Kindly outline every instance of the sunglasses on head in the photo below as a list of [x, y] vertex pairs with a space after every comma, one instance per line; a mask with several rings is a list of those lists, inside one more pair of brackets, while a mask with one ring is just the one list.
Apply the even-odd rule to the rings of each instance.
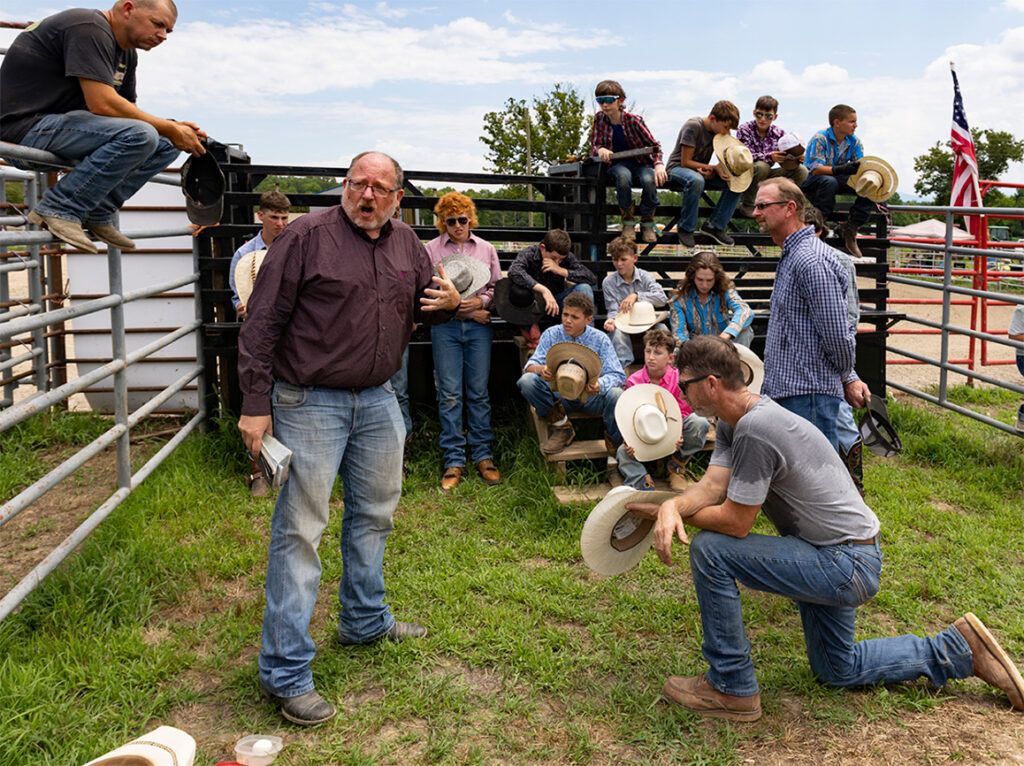
[[754, 113], [755, 118], [762, 119], [772, 119], [776, 116], [774, 112], [770, 112], [755, 110]]
[[450, 217], [445, 220], [446, 226], [453, 227], [457, 225], [461, 225], [463, 226], [468, 224], [469, 220], [468, 216], [460, 216], [456, 217]]
[[595, 101], [599, 104], [603, 105], [607, 104], [611, 104], [617, 101], [621, 97], [613, 95], [602, 95], [595, 97]]

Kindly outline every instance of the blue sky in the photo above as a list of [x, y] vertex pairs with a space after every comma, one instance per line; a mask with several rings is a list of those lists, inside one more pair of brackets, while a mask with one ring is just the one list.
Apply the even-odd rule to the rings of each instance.
[[[358, 151], [372, 148], [390, 152], [408, 168], [476, 171], [485, 168], [485, 147], [478, 141], [484, 112], [500, 108], [507, 97], [532, 98], [559, 81], [575, 84], [588, 98], [598, 79], [617, 78], [668, 151], [683, 120], [706, 112], [719, 97], [735, 100], [746, 120], [758, 95], [769, 92], [781, 101], [779, 125], [805, 138], [824, 127], [829, 106], [842, 101], [856, 107], [866, 151], [888, 158], [900, 172], [902, 194], [912, 196], [912, 158], [949, 135], [952, 93], [947, 61], [956, 60], [970, 125], [1007, 130], [1024, 138], [1024, 0], [808, 2], [535, 2], [531, 0], [433, 3], [220, 2], [179, 1], [179, 23], [167, 43], [140, 57], [140, 106], [159, 115], [195, 120], [219, 140], [243, 144], [255, 162], [342, 166]], [[0, 0], [0, 20], [35, 19], [67, 6]], [[1024, 181], [1024, 168], [1014, 167], [1007, 180]], [[8, 43], [15, 33], [0, 29], [0, 46]]]

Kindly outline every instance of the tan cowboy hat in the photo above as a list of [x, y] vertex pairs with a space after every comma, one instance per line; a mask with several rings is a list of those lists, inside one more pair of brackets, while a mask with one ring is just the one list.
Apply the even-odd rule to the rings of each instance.
[[241, 304], [246, 306], [253, 291], [256, 277], [267, 253], [266, 249], [252, 251], [242, 256], [236, 265], [234, 274], [236, 290]]
[[734, 136], [730, 134], [716, 134], [713, 140], [714, 151], [719, 162], [728, 170], [730, 177], [727, 181], [730, 190], [734, 192], [742, 192], [747, 190], [752, 182], [754, 166], [752, 154], [746, 146]]
[[179, 729], [167, 726], [162, 726], [95, 760], [89, 762], [84, 766], [193, 766], [196, 752], [196, 742], [189, 734]]
[[871, 156], [865, 156], [860, 160], [858, 171], [849, 178], [848, 186], [854, 190], [858, 196], [864, 197], [876, 203], [886, 202], [896, 191], [898, 186], [898, 177], [894, 168], [887, 162], [879, 157]]
[[490, 270], [487, 265], [476, 259], [461, 253], [455, 253], [442, 258], [440, 264], [444, 269], [446, 275], [459, 292], [462, 299], [467, 299], [486, 286], [490, 279]]
[[637, 460], [644, 461], [652, 460], [672, 454], [682, 434], [682, 415], [679, 403], [673, 395], [660, 386], [653, 384], [638, 384], [626, 389], [618, 399], [615, 409], [615, 418], [624, 442], [633, 449]]
[[614, 322], [617, 329], [629, 334], [638, 334], [646, 331], [656, 324], [665, 320], [668, 316], [668, 311], [655, 312], [654, 305], [646, 301], [636, 301], [629, 312], [621, 312], [615, 316]]
[[760, 394], [761, 389], [764, 377], [764, 365], [762, 361], [755, 353], [745, 346], [738, 344], [734, 344], [740, 356], [741, 364], [745, 369], [744, 377], [747, 388], [752, 392], [756, 394]]
[[653, 521], [635, 516], [625, 509], [626, 503], [641, 502], [659, 504], [678, 495], [672, 491], [645, 491], [621, 486], [612, 489], [588, 516], [581, 533], [580, 542], [582, 556], [588, 567], [599, 574], [609, 576], [620, 574], [633, 568], [642, 559], [653, 543]]
[[546, 366], [553, 376], [550, 385], [553, 391], [565, 399], [584, 401], [590, 396], [585, 386], [597, 381], [601, 374], [602, 366], [600, 355], [579, 343], [563, 342], [553, 345], [548, 351], [546, 358]]

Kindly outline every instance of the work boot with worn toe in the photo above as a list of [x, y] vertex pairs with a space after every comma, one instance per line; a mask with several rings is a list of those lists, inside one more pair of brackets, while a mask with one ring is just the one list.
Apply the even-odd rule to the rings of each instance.
[[108, 244], [123, 250], [132, 250], [136, 249], [136, 245], [134, 241], [129, 238], [112, 225], [108, 224], [103, 224], [85, 223], [85, 229], [96, 238]]
[[643, 243], [650, 244], [657, 243], [658, 239], [657, 223], [653, 220], [642, 219], [640, 224], [641, 228], [641, 239]]
[[707, 680], [705, 674], [697, 676], [683, 677], [671, 676], [667, 679], [663, 688], [663, 693], [666, 698], [687, 709], [705, 716], [741, 722], [754, 722], [762, 716], [759, 693], [749, 696], [741, 696], [729, 695], [718, 691]]
[[539, 446], [542, 453], [548, 455], [557, 453], [564, 449], [571, 444], [575, 436], [575, 430], [571, 423], [567, 423], [562, 426], [551, 426], [549, 430], [549, 437]]
[[52, 235], [73, 247], [84, 252], [98, 253], [98, 249], [86, 234], [81, 225], [76, 222], [55, 217], [42, 215], [32, 210], [27, 216], [29, 223], [46, 228]]
[[267, 690], [260, 681], [259, 685], [263, 697], [279, 707], [283, 717], [293, 723], [304, 726], [313, 726], [328, 721], [336, 715], [336, 708], [325, 700], [314, 690], [295, 697], [280, 697]]
[[1024, 710], [1024, 680], [1013, 661], [978, 617], [969, 611], [953, 624], [966, 640], [972, 652], [973, 674], [982, 680], [1006, 693], [1014, 710]]
[[858, 228], [845, 223], [836, 228], [835, 234], [842, 237], [842, 243], [839, 248], [855, 258], [860, 258], [864, 256], [859, 248], [857, 238]]
[[340, 644], [344, 646], [371, 645], [385, 640], [398, 643], [409, 639], [426, 637], [428, 629], [418, 623], [395, 621], [389, 630], [373, 638], [363, 641], [353, 641], [343, 636], [339, 628], [337, 635]]

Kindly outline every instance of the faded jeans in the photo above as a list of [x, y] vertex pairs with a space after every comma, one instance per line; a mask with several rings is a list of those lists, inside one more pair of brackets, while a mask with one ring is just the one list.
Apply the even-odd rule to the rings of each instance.
[[[675, 455], [684, 462], [703, 448], [710, 425], [708, 419], [694, 413], [692, 413], [683, 419], [682, 429], [683, 445], [675, 451]], [[623, 478], [624, 484], [635, 489], [644, 489], [644, 478], [649, 474], [644, 463], [629, 455], [624, 444], [618, 447], [616, 455], [619, 471]]]
[[708, 221], [709, 225], [715, 229], [724, 230], [732, 218], [741, 197], [740, 193], [730, 191], [727, 184], [716, 175], [708, 179], [696, 171], [676, 165], [668, 171], [668, 186], [681, 192], [682, 196], [680, 218], [678, 226], [679, 231], [691, 233], [696, 229], [700, 202], [703, 190], [720, 190], [721, 194]]
[[[493, 457], [492, 446], [491, 408], [488, 389], [493, 331], [490, 324], [481, 324], [472, 320], [454, 319], [431, 327], [431, 344], [434, 363], [441, 431], [439, 443], [444, 455], [444, 467], [465, 466], [467, 440], [474, 464]], [[465, 407], [468, 435], [463, 432], [463, 411]]]
[[653, 216], [659, 201], [656, 188], [654, 167], [647, 165], [642, 165], [634, 160], [624, 160], [612, 164], [607, 171], [608, 175], [613, 181], [615, 186], [617, 204], [621, 211], [630, 211], [633, 205], [632, 186], [639, 186], [641, 190], [641, 197], [639, 207], [637, 211], [641, 217]]
[[930, 638], [910, 635], [889, 638], [854, 641], [855, 609], [877, 593], [883, 558], [878, 545], [843, 544], [816, 547], [798, 538], [751, 534], [743, 539], [703, 530], [693, 538], [690, 547], [691, 574], [699, 603], [704, 637], [701, 651], [709, 664], [708, 679], [715, 688], [729, 695], [750, 696], [759, 691], [751, 656], [751, 645], [745, 634], [738, 583], [753, 589], [793, 598], [800, 612], [808, 658], [817, 679], [830, 686], [847, 687], [911, 680], [924, 676], [935, 686], [942, 686], [947, 680], [972, 676], [972, 654], [964, 637], [952, 626]]
[[779, 405], [811, 422], [825, 435], [829, 442], [838, 453], [839, 449], [838, 424], [840, 406], [844, 400], [838, 397], [819, 393], [784, 397], [774, 399]]
[[567, 412], [581, 412], [601, 414], [605, 428], [615, 444], [622, 443], [621, 434], [615, 420], [615, 406], [624, 389], [615, 387], [590, 396], [584, 401], [564, 399], [555, 393], [547, 381], [536, 373], [524, 373], [518, 380], [518, 388], [524, 397], [536, 410], [538, 415], [542, 418], [549, 414], [556, 403], [561, 402]]
[[139, 120], [98, 116], [87, 111], [77, 110], [62, 114], [47, 115], [38, 120], [21, 141], [21, 145], [51, 152], [63, 158], [82, 161], [45, 193], [35, 209], [38, 214], [82, 223], [111, 224], [122, 205], [155, 175], [166, 168], [181, 152], [166, 139], [160, 136], [152, 126]]
[[344, 507], [340, 540], [343, 569], [339, 591], [341, 606], [338, 633], [344, 640], [357, 643], [371, 641], [389, 631], [395, 621], [386, 602], [382, 563], [393, 514], [401, 493], [404, 428], [391, 384], [360, 390], [295, 386], [277, 381], [272, 392], [274, 435], [293, 452], [289, 480], [283, 485], [273, 513], [266, 580], [266, 601], [259, 666], [260, 679], [264, 687], [280, 697], [301, 696], [314, 688], [311, 666], [316, 650], [309, 629], [322, 572], [317, 549], [329, 519], [329, 499], [338, 474], [344, 482]]

